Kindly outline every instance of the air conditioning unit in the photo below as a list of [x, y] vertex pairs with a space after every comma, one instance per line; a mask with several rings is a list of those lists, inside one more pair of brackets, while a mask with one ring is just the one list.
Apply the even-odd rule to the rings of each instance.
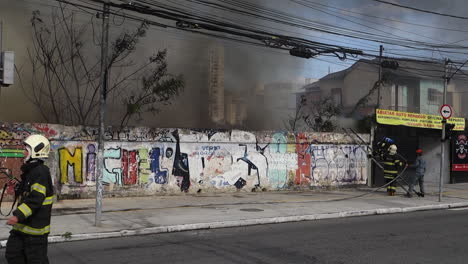
[[14, 52], [12, 51], [5, 51], [0, 53], [0, 84], [6, 86], [10, 85], [14, 83]]

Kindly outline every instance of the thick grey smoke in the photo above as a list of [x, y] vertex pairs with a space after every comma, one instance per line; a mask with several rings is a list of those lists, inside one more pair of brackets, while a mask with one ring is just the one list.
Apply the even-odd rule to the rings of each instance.
[[[305, 85], [305, 78], [318, 75], [307, 71], [311, 68], [310, 61], [290, 56], [287, 51], [282, 51], [224, 40], [202, 37], [192, 34], [170, 30], [155, 30], [153, 34], [149, 35], [142, 46], [147, 52], [154, 48], [167, 48], [169, 55], [169, 65], [174, 72], [183, 74], [187, 85], [184, 93], [174, 105], [166, 108], [156, 120], [155, 125], [165, 126], [192, 127], [202, 128], [209, 127], [241, 128], [250, 130], [272, 128], [268, 121], [274, 118], [263, 103], [264, 99], [262, 90], [265, 85], [277, 82], [297, 82], [301, 80]], [[222, 47], [224, 52], [224, 88], [226, 109], [224, 122], [215, 124], [208, 119], [208, 90], [210, 74], [210, 49], [215, 47]], [[240, 21], [242, 25], [268, 26], [275, 27], [257, 19], [230, 14], [228, 18], [233, 22]], [[218, 10], [193, 5], [192, 7], [208, 13], [221, 14]], [[272, 1], [252, 1], [256, 4], [271, 7]], [[288, 8], [289, 4], [284, 5], [284, 1], [273, 1], [277, 4]], [[235, 118], [241, 120], [233, 121], [229, 113], [230, 109]], [[285, 127], [273, 127], [278, 130]], [[228, 104], [233, 104], [232, 108]]]

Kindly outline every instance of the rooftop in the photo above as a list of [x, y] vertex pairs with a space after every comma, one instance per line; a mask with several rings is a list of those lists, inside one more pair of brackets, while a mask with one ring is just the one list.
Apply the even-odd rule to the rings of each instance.
[[[444, 72], [444, 63], [440, 61], [431, 61], [415, 60], [403, 58], [384, 58], [381, 60], [394, 61], [398, 62], [398, 69], [383, 68], [385, 72], [394, 74], [399, 76], [403, 76], [411, 78], [429, 79], [438, 80], [443, 80]], [[366, 66], [367, 71], [375, 69], [374, 73], [378, 75], [378, 59], [369, 60], [367, 59], [360, 59], [347, 69], [329, 74], [321, 78], [320, 81], [327, 80], [335, 80], [344, 79], [348, 73]], [[463, 78], [464, 75], [468, 75], [468, 73], [461, 70], [457, 72], [463, 74], [458, 74], [453, 78], [467, 80], [467, 78]]]

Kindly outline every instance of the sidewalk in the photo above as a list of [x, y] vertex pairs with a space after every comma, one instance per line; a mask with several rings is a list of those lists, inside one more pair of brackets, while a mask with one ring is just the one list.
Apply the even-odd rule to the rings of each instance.
[[[94, 213], [95, 199], [57, 201], [54, 205], [51, 228], [50, 243], [59, 242], [158, 233], [172, 232], [189, 230], [240, 226], [345, 217], [407, 212], [460, 207], [468, 207], [468, 183], [450, 184], [444, 184], [444, 195], [442, 202], [438, 202], [438, 185], [434, 183], [426, 183], [426, 198], [416, 197], [410, 199], [403, 196], [403, 191], [399, 188], [395, 197], [387, 197], [385, 188], [361, 197], [352, 198], [367, 193], [375, 189], [365, 187], [327, 191], [316, 190], [296, 192], [262, 192], [252, 193], [248, 192], [188, 195], [121, 198], [106, 198], [103, 202], [102, 227], [94, 227], [95, 217]], [[10, 227], [5, 225], [6, 217], [0, 217], [0, 248], [4, 247], [9, 234]], [[6, 203], [2, 206], [4, 211], [10, 204]]]

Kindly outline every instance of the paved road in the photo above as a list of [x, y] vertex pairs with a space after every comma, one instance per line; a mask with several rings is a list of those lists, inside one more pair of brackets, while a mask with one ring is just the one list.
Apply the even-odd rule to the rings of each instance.
[[[54, 244], [50, 245], [50, 263], [85, 264], [101, 263], [136, 263], [140, 264], [151, 263], [264, 263], [377, 263], [381, 264], [388, 263], [467, 263], [468, 257], [468, 210], [442, 210], [405, 214], [385, 215], [282, 224], [187, 232], [135, 237]], [[4, 250], [0, 250], [0, 254], [4, 255]]]

